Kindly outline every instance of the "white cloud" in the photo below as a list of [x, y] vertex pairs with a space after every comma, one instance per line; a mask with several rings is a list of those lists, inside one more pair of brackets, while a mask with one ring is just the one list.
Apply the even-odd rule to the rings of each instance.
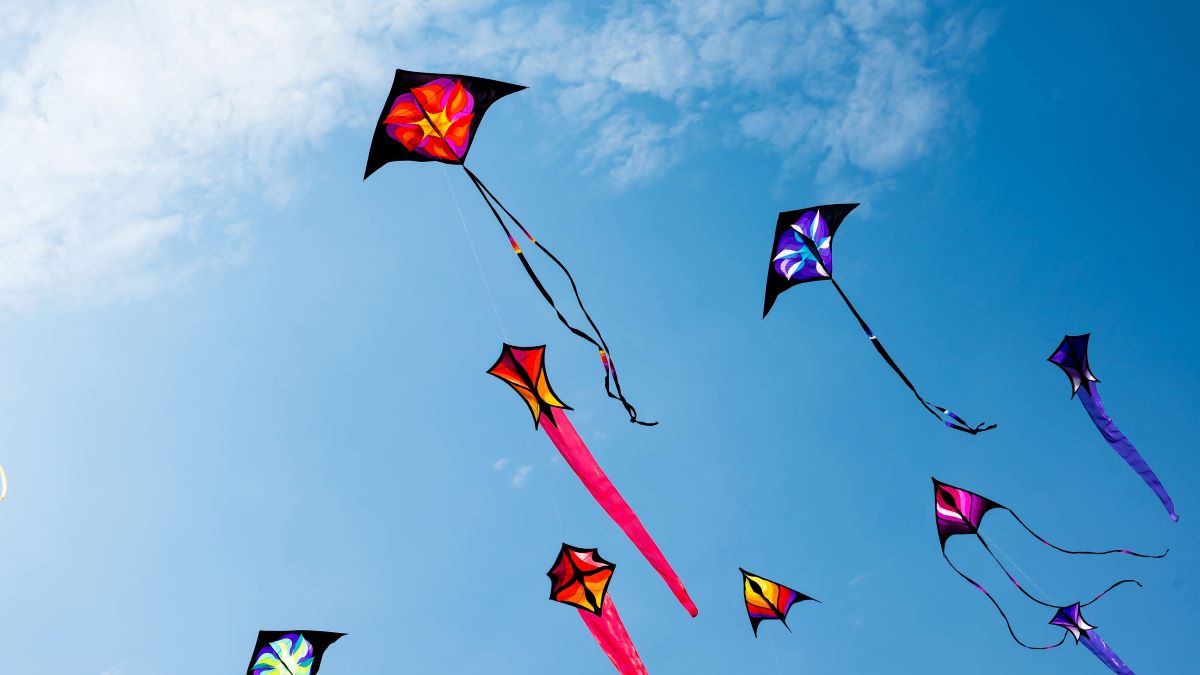
[[780, 2], [683, 0], [662, 5], [618, 1], [601, 19], [587, 19], [585, 11], [560, 4], [545, 8], [516, 7], [480, 24], [479, 33], [499, 37], [473, 41], [467, 50], [473, 60], [504, 64], [521, 82], [558, 85], [557, 105], [559, 117], [575, 121], [586, 164], [605, 166], [614, 182], [621, 186], [664, 172], [696, 144], [704, 150], [773, 148], [794, 163], [803, 161], [822, 181], [878, 180], [928, 154], [938, 132], [953, 124], [964, 103], [960, 80], [995, 27], [993, 15], [975, 12], [940, 13], [924, 0], [855, 0]]
[[508, 458], [501, 458], [493, 463], [492, 467], [494, 471], [501, 471], [512, 461]]
[[533, 466], [529, 465], [522, 465], [514, 473], [510, 481], [511, 487], [519, 489], [524, 487], [528, 480], [529, 476], [533, 470]]
[[490, 0], [252, 0], [178, 0], [162, 3], [0, 0], [0, 177], [0, 307], [26, 306], [46, 297], [88, 300], [146, 296], [200, 271], [239, 260], [252, 236], [239, 216], [248, 200], [286, 201], [295, 178], [286, 168], [292, 159], [341, 125], [369, 125], [393, 67], [450, 67], [539, 86], [533, 104], [546, 115], [545, 135], [575, 141], [583, 170], [602, 174], [619, 187], [657, 177], [687, 156], [762, 149], [779, 154], [789, 172], [869, 187], [924, 156], [964, 106], [960, 81], [995, 26], [990, 14], [937, 11], [924, 0], [691, 0], [663, 5], [620, 0], [604, 11], [559, 4], [493, 8]]
[[[365, 90], [389, 78], [387, 44], [431, 20], [423, 1], [354, 3], [293, 0], [178, 0], [168, 3], [96, 2], [2, 3], [0, 13], [12, 21], [0, 81], [0, 277], [0, 306], [23, 305], [45, 293], [88, 298], [147, 294], [193, 270], [237, 259], [242, 249], [235, 213], [240, 199], [250, 194], [285, 200], [289, 187], [287, 160], [349, 118], [359, 120], [366, 112], [356, 103]], [[184, 248], [184, 264], [170, 253]]]

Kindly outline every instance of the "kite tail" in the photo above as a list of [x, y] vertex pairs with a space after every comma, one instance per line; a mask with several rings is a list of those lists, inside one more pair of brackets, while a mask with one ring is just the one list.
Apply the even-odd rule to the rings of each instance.
[[579, 608], [580, 616], [605, 654], [622, 675], [649, 675], [622, 621], [611, 596], [605, 598], [601, 616], [597, 616], [593, 613]]
[[1143, 586], [1139, 581], [1131, 579], [1125, 579], [1114, 583], [1091, 600], [1085, 603], [1081, 603], [1079, 607], [1085, 607], [1097, 601], [1112, 590], [1126, 583], [1135, 583], [1139, 588]]
[[[625, 397], [607, 344], [599, 328], [586, 308], [573, 275], [561, 260], [531, 234], [518, 219], [473, 172], [464, 165], [463, 168], [491, 209], [521, 260], [527, 272], [538, 288], [543, 297], [556, 313], [560, 321], [573, 333], [597, 348], [605, 371], [605, 390], [608, 397], [620, 402], [633, 423], [645, 426], [654, 426], [658, 422], [648, 422], [638, 419], [636, 409]], [[573, 326], [558, 309], [553, 299], [535, 274], [494, 206], [493, 201], [517, 226], [526, 238], [548, 257], [564, 274], [569, 282], [577, 304], [597, 338], [594, 338]]]
[[1147, 558], [1156, 559], [1165, 557], [1169, 551], [1169, 549], [1158, 555], [1145, 554], [1139, 553], [1125, 549], [1115, 549], [1103, 551], [1080, 551], [1064, 549], [1050, 542], [1035, 532], [1012, 510], [1002, 506], [997, 506], [1009, 512], [1014, 519], [1035, 538], [1044, 544], [1058, 551], [1069, 554], [1080, 555], [1105, 555], [1117, 553], [1128, 555], [1141, 558]]
[[981, 585], [966, 575], [953, 564], [946, 554], [943, 547], [942, 553], [943, 557], [946, 561], [957, 574], [980, 591], [985, 594], [995, 607], [1004, 621], [1013, 640], [1022, 647], [1033, 650], [1046, 650], [1055, 648], [1062, 645], [1065, 640], [1066, 636], [1065, 632], [1058, 642], [1052, 645], [1040, 646], [1032, 646], [1027, 644], [1017, 637], [1007, 616], [995, 598]]
[[1154, 472], [1129, 440], [1116, 426], [1103, 407], [1097, 387], [1093, 382], [1089, 391], [1080, 393], [1079, 399], [1095, 425], [1108, 443], [1143, 480], [1157, 496], [1173, 521], [1178, 521], [1173, 502], [1166, 490]]
[[634, 512], [602, 470], [562, 410], [550, 407], [548, 413], [553, 423], [540, 425], [566, 461], [607, 514], [611, 517], [664, 580], [686, 611], [694, 618], [698, 611], [680, 579]]
[[1122, 661], [1118, 655], [1108, 646], [1095, 630], [1085, 632], [1079, 641], [1112, 671], [1121, 675], [1134, 675], [1134, 671]]
[[853, 305], [836, 280], [830, 277], [830, 281], [854, 316], [878, 353], [899, 377], [928, 412], [948, 427], [960, 431], [973, 435], [996, 428], [995, 424], [981, 424], [973, 426], [947, 408], [933, 403], [923, 398], [914, 385], [898, 365]]

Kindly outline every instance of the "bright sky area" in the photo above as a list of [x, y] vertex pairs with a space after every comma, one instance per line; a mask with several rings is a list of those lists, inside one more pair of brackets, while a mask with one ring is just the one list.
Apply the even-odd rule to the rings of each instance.
[[[1140, 579], [1087, 609], [1086, 618], [1137, 672], [1179, 673], [1196, 660], [1190, 634], [1199, 597], [1196, 328], [1196, 9], [1186, 3], [970, 3], [898, 1], [613, 3], [585, 10], [563, 4], [200, 2], [1, 3], [0, 140], [0, 331], [5, 386], [0, 389], [0, 458], [11, 484], [0, 510], [0, 671], [24, 675], [201, 675], [243, 672], [258, 629], [309, 628], [349, 633], [329, 650], [320, 674], [612, 671], [573, 610], [549, 601], [547, 571], [561, 542], [597, 548], [618, 566], [610, 592], [653, 674], [1100, 673], [1104, 667], [1081, 646], [1033, 653], [1014, 646], [993, 607], [941, 560], [934, 526], [931, 475], [1006, 503], [1043, 535], [1067, 548], [1173, 550], [1163, 561], [1057, 555], [1000, 514], [988, 516], [988, 535], [1056, 603], [1088, 598], [1118, 578]], [[543, 304], [460, 169], [396, 163], [361, 181], [372, 126], [397, 67], [483, 75], [531, 86], [491, 108], [471, 154], [471, 166], [573, 270], [620, 367], [627, 395], [659, 427], [635, 428], [603, 393], [595, 352], [565, 331]], [[691, 621], [638, 553], [589, 497], [508, 387], [485, 374], [503, 342], [547, 345], [547, 370], [581, 434], [683, 577], [701, 612]], [[829, 284], [808, 284], [785, 293], [765, 321], [759, 315], [776, 212], [844, 200], [864, 202], [837, 234], [836, 268], [841, 284], [917, 385], [967, 418], [1000, 426], [976, 438], [946, 430], [926, 415], [874, 352]], [[1086, 332], [1108, 410], [1170, 488], [1182, 520], [1172, 525], [1153, 495], [1102, 440], [1048, 356], [1064, 333]], [[1048, 610], [1022, 599], [975, 543], [959, 537], [947, 549], [958, 565], [994, 592], [1027, 642], [1057, 641]], [[742, 604], [739, 565], [818, 598], [753, 636]]]

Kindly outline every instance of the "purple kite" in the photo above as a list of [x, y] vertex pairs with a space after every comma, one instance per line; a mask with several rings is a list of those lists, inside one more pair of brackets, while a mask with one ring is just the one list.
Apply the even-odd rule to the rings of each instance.
[[1073, 398], [1082, 388], [1084, 393], [1079, 396], [1079, 400], [1106, 441], [1144, 481], [1157, 496], [1173, 521], [1178, 521], [1173, 502], [1157, 476], [1131, 442], [1116, 426], [1103, 407], [1097, 385], [1099, 381], [1090, 370], [1087, 351], [1090, 334], [1086, 334], [1065, 336], [1060, 344], [1048, 359], [1063, 370], [1071, 382]]
[[[988, 542], [979, 531], [984, 516], [992, 509], [1000, 509], [1006, 511], [1027, 531], [1038, 540], [1060, 552], [1077, 555], [1104, 555], [1119, 553], [1142, 558], [1162, 558], [1167, 554], [1153, 555], [1142, 554], [1123, 549], [1117, 549], [1105, 551], [1076, 551], [1064, 549], [1048, 541], [1029, 528], [1018, 515], [1009, 508], [980, 495], [939, 481], [934, 477], [935, 503], [935, 520], [943, 557], [956, 573], [986, 595], [1001, 615], [1014, 641], [1025, 648], [1039, 650], [1055, 648], [1063, 643], [1065, 636], [1057, 643], [1045, 646], [1031, 646], [1018, 638], [1007, 616], [995, 598], [980, 584], [961, 571], [949, 558], [946, 552], [946, 543], [953, 536], [963, 534], [974, 535], [1012, 584], [1027, 598], [1038, 604], [1061, 611], [1087, 606], [1097, 601], [1112, 589], [1127, 583], [1141, 584], [1135, 580], [1127, 579], [1118, 581], [1087, 603], [1064, 606], [1054, 604], [1033, 596], [1016, 580], [1001, 561], [994, 555]], [[1094, 643], [1088, 641], [1089, 650]]]
[[859, 204], [830, 204], [780, 213], [772, 243], [763, 314], [764, 319], [781, 293], [796, 285], [814, 281], [830, 281], [876, 350], [927, 411], [950, 428], [974, 435], [995, 428], [994, 424], [971, 425], [946, 407], [931, 402], [923, 397], [890, 355], [843, 291], [833, 274], [832, 239], [843, 220]]
[[1121, 675], [1133, 675], [1134, 671], [1122, 661], [1095, 631], [1096, 627], [1085, 623], [1081, 613], [1081, 608], [1087, 604], [1076, 603], [1068, 607], [1058, 608], [1054, 616], [1049, 623], [1066, 629], [1074, 638], [1077, 644], [1081, 642], [1112, 671]]

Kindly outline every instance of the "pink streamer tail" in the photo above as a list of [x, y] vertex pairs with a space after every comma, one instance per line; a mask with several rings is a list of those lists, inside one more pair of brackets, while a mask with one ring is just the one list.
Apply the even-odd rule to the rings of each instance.
[[631, 640], [610, 595], [605, 598], [601, 617], [582, 609], [578, 610], [584, 622], [606, 655], [622, 675], [648, 675], [648, 672]]
[[678, 600], [692, 617], [697, 616], [698, 610], [688, 594], [682, 582], [634, 512], [602, 470], [562, 410], [549, 407], [550, 420], [543, 420], [541, 426], [567, 462], [599, 504], [624, 532], [666, 583]]

